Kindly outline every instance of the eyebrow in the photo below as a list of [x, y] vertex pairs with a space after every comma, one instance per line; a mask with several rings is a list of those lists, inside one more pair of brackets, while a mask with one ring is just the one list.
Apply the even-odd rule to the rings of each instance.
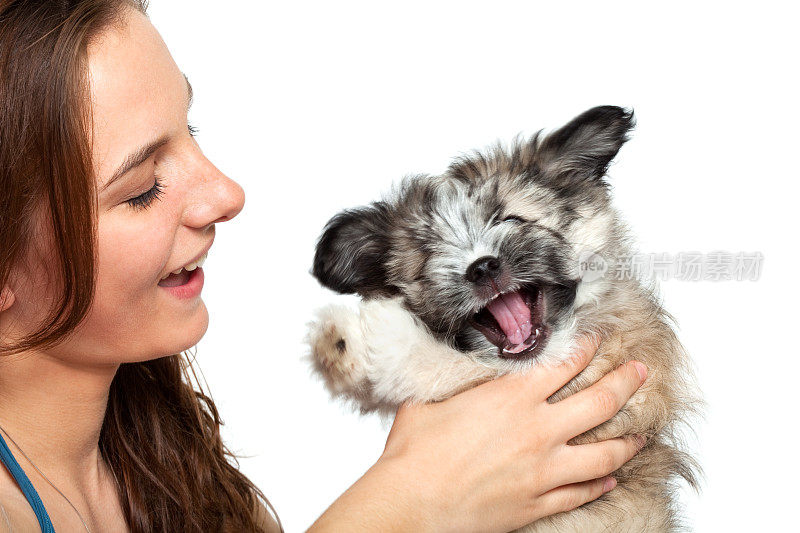
[[[137, 149], [126, 157], [123, 162], [108, 181], [101, 187], [100, 192], [106, 190], [109, 186], [131, 170], [142, 164], [160, 148], [170, 141], [170, 135], [164, 135], [159, 138]], [[183, 73], [187, 88], [188, 98], [187, 110], [191, 108], [193, 101], [193, 89], [185, 73]]]

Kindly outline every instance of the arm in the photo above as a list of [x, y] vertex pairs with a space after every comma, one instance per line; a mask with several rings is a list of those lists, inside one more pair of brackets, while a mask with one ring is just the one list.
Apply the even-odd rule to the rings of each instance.
[[425, 531], [430, 529], [426, 524], [424, 513], [419, 513], [426, 503], [422, 493], [406, 485], [402, 462], [382, 459], [374, 465], [355, 483], [337, 499], [309, 529], [307, 533], [336, 532], [340, 531], [363, 532]]

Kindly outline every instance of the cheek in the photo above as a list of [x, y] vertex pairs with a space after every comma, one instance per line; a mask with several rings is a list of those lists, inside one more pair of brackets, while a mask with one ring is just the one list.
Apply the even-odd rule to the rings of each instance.
[[139, 360], [151, 357], [158, 347], [148, 344], [147, 339], [156, 338], [160, 307], [157, 283], [171, 256], [173, 242], [174, 228], [163, 214], [149, 213], [115, 213], [100, 221], [98, 227], [98, 263], [96, 291], [92, 308], [83, 325], [81, 351], [86, 356], [96, 350], [95, 358], [104, 359], [113, 353], [125, 360]]
[[[167, 222], [146, 214], [136, 214], [100, 224], [98, 246], [98, 303], [107, 299], [124, 306], [148, 298], [153, 298], [158, 281], [170, 258], [173, 242], [174, 230]], [[137, 215], [141, 220], [136, 220]]]

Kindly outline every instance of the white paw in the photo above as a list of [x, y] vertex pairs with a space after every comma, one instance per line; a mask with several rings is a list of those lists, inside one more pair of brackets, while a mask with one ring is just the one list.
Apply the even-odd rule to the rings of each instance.
[[307, 341], [311, 349], [311, 356], [315, 369], [324, 379], [333, 394], [351, 393], [356, 395], [367, 387], [367, 357], [360, 325], [359, 315], [351, 309], [340, 305], [329, 305], [317, 311], [315, 320], [309, 324], [309, 331]]

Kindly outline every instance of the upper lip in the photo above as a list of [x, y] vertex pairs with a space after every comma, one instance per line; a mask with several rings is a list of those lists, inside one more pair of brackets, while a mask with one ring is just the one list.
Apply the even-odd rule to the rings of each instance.
[[489, 305], [492, 301], [499, 297], [501, 294], [505, 294], [520, 290], [521, 287], [518, 285], [513, 283], [501, 288], [497, 283], [493, 280], [491, 284], [492, 292], [491, 296], [485, 299], [481, 305], [474, 311], [477, 312]]
[[180, 264], [180, 266], [169, 270], [168, 274], [183, 268], [188, 265], [195, 262], [208, 252], [213, 243], [214, 240], [212, 236], [211, 241], [203, 248], [201, 252], [197, 254], [191, 259]]

